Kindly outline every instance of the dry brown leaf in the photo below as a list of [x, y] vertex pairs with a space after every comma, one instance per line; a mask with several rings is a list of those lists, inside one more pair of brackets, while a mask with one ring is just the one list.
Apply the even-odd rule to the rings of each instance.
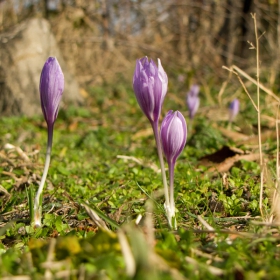
[[89, 95], [87, 91], [83, 88], [80, 88], [80, 95], [84, 97], [85, 98], [87, 98]]
[[[276, 132], [272, 130], [268, 130], [264, 132], [262, 132], [261, 137], [262, 144], [263, 143], [265, 143], [268, 139], [272, 139], [272, 140], [276, 139]], [[241, 139], [238, 141], [238, 145], [239, 144], [245, 145], [243, 144], [252, 145], [257, 145], [258, 143], [258, 135], [254, 135], [254, 136], [249, 137], [246, 139]]]
[[273, 117], [266, 115], [262, 114], [261, 118], [266, 121], [266, 126], [272, 129], [276, 128], [275, 127], [276, 119]]
[[229, 139], [233, 140], [235, 142], [241, 141], [245, 141], [249, 139], [250, 138], [252, 138], [249, 136], [235, 131], [220, 127], [218, 127], [218, 129], [223, 135], [224, 136], [228, 138]]
[[216, 106], [214, 107], [207, 107], [201, 108], [201, 110], [200, 111], [204, 113], [206, 118], [210, 120], [215, 122], [220, 121], [228, 121], [229, 117], [229, 112], [228, 108], [223, 108]]
[[239, 149], [226, 146], [223, 146], [221, 149], [209, 155], [207, 155], [201, 158], [200, 161], [202, 165], [206, 166], [210, 166], [214, 163], [221, 163], [225, 161], [226, 159], [231, 158], [237, 155], [238, 154], [244, 154], [244, 151], [243, 151]]
[[79, 121], [75, 120], [69, 125], [69, 130], [72, 132], [76, 130], [78, 126], [78, 122]]
[[259, 155], [258, 153], [256, 154], [240, 155], [236, 155], [227, 159], [221, 163], [216, 165], [216, 166], [211, 167], [208, 171], [211, 172], [217, 171], [218, 172], [225, 172], [229, 170], [235, 163], [241, 160], [251, 161], [255, 161], [259, 159]]
[[132, 136], [132, 140], [137, 140], [141, 138], [147, 137], [153, 135], [153, 131], [152, 128], [149, 127], [149, 128], [144, 129], [140, 130]]
[[259, 154], [247, 154], [242, 150], [238, 148], [234, 147], [223, 146], [221, 149], [212, 154], [205, 156], [204, 157], [200, 159], [200, 163], [206, 167], [210, 167], [208, 171], [211, 172], [217, 171], [218, 172], [225, 172], [229, 170], [235, 163], [241, 160], [254, 161], [258, 160], [259, 158]]

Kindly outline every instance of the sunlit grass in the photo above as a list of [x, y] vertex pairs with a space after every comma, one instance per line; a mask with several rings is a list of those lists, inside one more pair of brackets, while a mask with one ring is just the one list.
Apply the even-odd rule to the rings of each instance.
[[[226, 173], [209, 173], [199, 159], [221, 149], [224, 145], [235, 146], [248, 153], [252, 153], [257, 149], [255, 145], [237, 143], [224, 137], [218, 127], [227, 127], [227, 121], [214, 122], [198, 111], [193, 123], [192, 133], [182, 154], [179, 158], [175, 170], [175, 204], [177, 209], [178, 231], [170, 232], [162, 207], [164, 200], [161, 178], [158, 168], [156, 150], [152, 133], [135, 100], [130, 87], [116, 95], [105, 86], [104, 91], [92, 89], [88, 101], [89, 105], [82, 108], [66, 107], [60, 111], [56, 125], [52, 159], [43, 198], [43, 228], [35, 229], [30, 226], [27, 195], [26, 189], [37, 190], [44, 163], [45, 135], [45, 125], [42, 117], [26, 118], [1, 118], [0, 123], [3, 132], [0, 140], [1, 154], [1, 187], [7, 191], [0, 190], [1, 199], [0, 240], [0, 276], [23, 275], [42, 278], [47, 272], [58, 278], [62, 272], [75, 278], [85, 275], [85, 279], [108, 277], [112, 279], [128, 279], [125, 262], [113, 222], [123, 229], [128, 240], [136, 263], [135, 279], [216, 279], [220, 277], [233, 280], [240, 275], [246, 279], [272, 279], [280, 275], [279, 266], [279, 233], [277, 227], [262, 226], [259, 209], [259, 165], [252, 161], [238, 161]], [[272, 177], [275, 163], [276, 141], [271, 138], [263, 149], [268, 158]], [[85, 202], [105, 221], [109, 231], [99, 230], [83, 206]], [[252, 123], [251, 115], [242, 110], [232, 128], [241, 128], [245, 122]], [[270, 212], [270, 191], [265, 189], [263, 204], [265, 211]], [[28, 158], [28, 162], [15, 150], [6, 148], [7, 143], [21, 148]], [[153, 200], [152, 223], [148, 221], [147, 203]], [[163, 110], [172, 109], [175, 100], [165, 102]], [[139, 214], [143, 216], [137, 227], [135, 223]], [[184, 114], [188, 122], [187, 111], [183, 109]], [[208, 105], [202, 100], [203, 107]]]

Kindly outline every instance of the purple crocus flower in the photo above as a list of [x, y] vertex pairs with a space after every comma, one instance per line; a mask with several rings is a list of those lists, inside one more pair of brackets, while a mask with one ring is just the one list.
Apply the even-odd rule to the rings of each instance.
[[34, 213], [32, 213], [32, 219], [35, 226], [40, 227], [41, 225], [42, 206], [40, 204], [40, 197], [42, 193], [44, 185], [47, 175], [50, 163], [52, 145], [53, 135], [53, 131], [54, 123], [57, 117], [59, 108], [59, 104], [61, 99], [64, 88], [64, 76], [57, 59], [53, 57], [49, 57], [45, 63], [41, 73], [39, 89], [40, 91], [41, 106], [44, 117], [47, 123], [48, 129], [48, 138], [46, 156], [45, 165], [41, 181], [35, 198], [34, 207]]
[[187, 128], [185, 119], [182, 114], [178, 111], [173, 112], [171, 109], [167, 114], [163, 120], [160, 132], [160, 135], [162, 143], [163, 151], [167, 160], [168, 164], [175, 164], [178, 157], [184, 148], [186, 142], [187, 134]]
[[161, 112], [162, 105], [167, 91], [168, 79], [167, 75], [162, 67], [160, 59], [158, 59], [158, 67], [151, 58], [150, 62], [146, 56], [136, 61], [136, 65], [133, 78], [133, 87], [135, 94], [137, 100], [140, 107], [149, 120], [152, 126], [156, 143], [157, 149], [161, 170], [166, 202], [167, 205], [169, 205], [169, 199], [167, 182], [164, 163], [161, 145], [159, 135], [159, 119]]
[[167, 206], [167, 212], [170, 225], [176, 229], [175, 209], [174, 196], [174, 170], [176, 161], [179, 156], [183, 150], [185, 146], [187, 137], [187, 127], [185, 119], [182, 114], [178, 111], [174, 112], [170, 110], [163, 120], [160, 132], [160, 136], [162, 144], [163, 151], [167, 160], [169, 168], [170, 197], [170, 201], [169, 210]]
[[197, 85], [192, 85], [188, 93], [187, 94], [187, 104], [189, 111], [189, 115], [190, 119], [194, 119], [193, 118], [198, 109], [200, 101], [198, 96], [199, 92], [199, 86]]
[[45, 63], [41, 73], [39, 89], [40, 91], [41, 106], [45, 119], [49, 127], [53, 125], [57, 117], [60, 102], [64, 88], [64, 76], [60, 66], [56, 58], [54, 57], [49, 57]]
[[229, 108], [229, 122], [232, 122], [238, 113], [239, 111], [239, 100], [237, 99], [235, 99], [230, 103]]
[[133, 86], [137, 101], [142, 110], [147, 117], [150, 121], [152, 123], [158, 122], [160, 116], [162, 104], [165, 97], [167, 91], [168, 79], [166, 74], [161, 64], [160, 58], [158, 61], [158, 67], [151, 58], [150, 62], [146, 56], [136, 61], [136, 66], [133, 78]]

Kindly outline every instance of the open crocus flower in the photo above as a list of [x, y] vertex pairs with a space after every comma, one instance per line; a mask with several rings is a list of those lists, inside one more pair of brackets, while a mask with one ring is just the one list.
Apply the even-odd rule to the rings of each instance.
[[170, 205], [165, 204], [167, 215], [168, 220], [171, 227], [176, 229], [177, 225], [176, 224], [175, 214], [174, 191], [174, 170], [176, 161], [179, 156], [183, 150], [185, 146], [187, 137], [187, 127], [185, 119], [182, 114], [178, 111], [174, 112], [170, 110], [163, 120], [160, 132], [160, 136], [162, 144], [163, 151], [167, 160], [169, 168], [169, 178], [170, 190], [169, 195], [170, 201]]
[[57, 117], [60, 102], [64, 88], [64, 76], [57, 59], [53, 57], [49, 57], [45, 63], [41, 73], [39, 89], [40, 91], [40, 95], [42, 111], [47, 124], [48, 130], [48, 137], [46, 157], [45, 165], [42, 178], [40, 184], [39, 188], [36, 195], [34, 205], [34, 214], [33, 221], [35, 226], [41, 226], [41, 216], [42, 208], [40, 204], [40, 197], [42, 193], [44, 185], [47, 175], [50, 163], [51, 152], [53, 136], [53, 131], [54, 123]]
[[137, 100], [139, 105], [146, 116], [147, 116], [151, 123], [158, 122], [160, 116], [162, 104], [165, 97], [167, 91], [168, 79], [166, 74], [161, 64], [160, 58], [158, 61], [158, 67], [151, 58], [150, 62], [146, 56], [136, 61], [136, 66], [133, 78], [133, 86], [135, 94]]
[[190, 119], [194, 119], [193, 118], [198, 109], [200, 101], [198, 96], [199, 92], [199, 86], [197, 85], [192, 85], [189, 92], [187, 94], [187, 104], [189, 111], [189, 115]]
[[168, 80], [167, 75], [162, 67], [160, 59], [158, 59], [158, 65], [157, 67], [153, 60], [149, 60], [146, 56], [136, 61], [136, 65], [133, 78], [133, 87], [135, 94], [137, 100], [140, 107], [149, 120], [152, 126], [156, 143], [159, 160], [160, 164], [163, 183], [166, 202], [165, 201], [166, 205], [169, 205], [169, 198], [167, 182], [164, 163], [160, 139], [159, 136], [159, 120], [161, 112], [162, 105], [167, 91]]
[[229, 122], [231, 123], [234, 119], [238, 113], [239, 111], [239, 100], [237, 99], [235, 99], [230, 103], [229, 108]]

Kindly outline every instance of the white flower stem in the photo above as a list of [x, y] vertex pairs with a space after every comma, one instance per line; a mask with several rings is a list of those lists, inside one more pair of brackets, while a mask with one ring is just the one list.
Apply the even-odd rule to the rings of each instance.
[[188, 127], [188, 131], [191, 135], [192, 133], [193, 123], [193, 119], [191, 118], [189, 120]]
[[46, 153], [45, 164], [43, 173], [42, 177], [38, 190], [36, 194], [34, 205], [34, 225], [38, 227], [42, 226], [41, 225], [42, 207], [42, 205], [40, 205], [40, 199], [43, 189], [46, 179], [49, 168], [51, 157], [51, 153], [53, 137], [53, 125], [49, 126], [48, 127], [48, 136], [47, 149]]
[[175, 214], [175, 210], [174, 193], [174, 172], [175, 164], [171, 162], [167, 165], [169, 165], [169, 175], [170, 193], [170, 217], [168, 217], [169, 221], [170, 227], [176, 230], [177, 228], [177, 226]]
[[167, 213], [167, 217], [169, 215], [168, 213], [170, 209], [170, 204], [168, 188], [167, 182], [165, 169], [162, 150], [160, 139], [159, 136], [158, 126], [158, 122], [153, 122], [152, 125], [156, 143], [158, 154], [159, 159], [160, 163], [161, 171], [163, 183], [165, 196], [165, 208]]

